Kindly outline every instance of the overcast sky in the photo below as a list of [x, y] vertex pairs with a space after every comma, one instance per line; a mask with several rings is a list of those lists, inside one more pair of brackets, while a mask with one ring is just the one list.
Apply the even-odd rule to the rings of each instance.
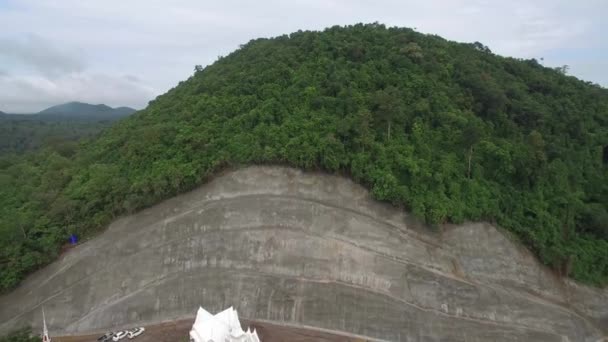
[[378, 21], [389, 26], [415, 27], [420, 32], [438, 34], [448, 39], [467, 42], [480, 41], [499, 54], [524, 58], [544, 58], [543, 64], [550, 66], [570, 65], [570, 74], [608, 87], [608, 0], [499, 0], [373, 0], [273, 0], [267, 1], [141, 0], [0, 0], [0, 112], [34, 112], [59, 103], [75, 101], [142, 108], [152, 99], [191, 75], [195, 64], [207, 65], [253, 38], [274, 36], [299, 30], [319, 30], [329, 26]]

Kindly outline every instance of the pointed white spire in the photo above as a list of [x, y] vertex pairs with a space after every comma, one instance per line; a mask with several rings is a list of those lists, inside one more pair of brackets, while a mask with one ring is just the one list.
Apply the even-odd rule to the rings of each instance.
[[255, 330], [248, 327], [244, 332], [241, 326], [238, 316], [238, 312], [232, 307], [231, 307], [215, 315], [210, 314], [200, 307], [190, 334], [191, 339], [196, 342], [206, 342], [210, 341], [217, 342], [261, 342]]
[[42, 307], [43, 325], [43, 331], [42, 342], [51, 342], [51, 340], [49, 336], [45, 318], [44, 308]]

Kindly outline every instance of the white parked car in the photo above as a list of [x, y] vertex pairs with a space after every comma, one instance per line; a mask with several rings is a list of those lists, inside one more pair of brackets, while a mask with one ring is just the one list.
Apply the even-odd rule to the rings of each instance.
[[128, 332], [128, 338], [131, 339], [136, 337], [142, 334], [145, 330], [145, 328], [143, 327], [138, 327]]
[[118, 341], [122, 339], [128, 335], [127, 331], [119, 331], [118, 333], [117, 331], [113, 337], [113, 341]]
[[113, 335], [114, 337], [114, 332], [107, 332], [107, 333], [97, 339], [98, 342], [108, 342], [112, 341]]

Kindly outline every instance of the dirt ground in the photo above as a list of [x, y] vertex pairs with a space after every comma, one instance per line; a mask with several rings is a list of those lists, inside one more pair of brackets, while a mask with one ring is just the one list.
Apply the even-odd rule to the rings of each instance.
[[[243, 321], [243, 326], [248, 327], [255, 328], [262, 342], [277, 342], [282, 341], [305, 342], [319, 341], [324, 342], [362, 342], [366, 340], [307, 329], [283, 326], [262, 322], [253, 322]], [[189, 342], [188, 333], [193, 324], [193, 320], [182, 320], [180, 321], [172, 322], [149, 326], [145, 326], [146, 332], [133, 340], [140, 342]], [[95, 342], [101, 334], [90, 335], [59, 337], [52, 337], [53, 342]], [[131, 341], [125, 338], [123, 341]]]

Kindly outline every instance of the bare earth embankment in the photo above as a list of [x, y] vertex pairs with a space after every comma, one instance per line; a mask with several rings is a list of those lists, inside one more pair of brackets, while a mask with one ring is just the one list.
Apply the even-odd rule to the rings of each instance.
[[[265, 322], [251, 322], [243, 321], [244, 327], [248, 327], [255, 328], [263, 342], [281, 342], [285, 341], [302, 342], [311, 342], [315, 341], [326, 342], [364, 342], [366, 339], [341, 335], [310, 329], [292, 327], [273, 324]], [[147, 326], [144, 334], [133, 340], [139, 342], [188, 342], [188, 333], [193, 323], [193, 319], [189, 319]], [[101, 334], [91, 334], [87, 335], [60, 337], [53, 337], [53, 341], [58, 342], [87, 342], [96, 341]]]
[[[0, 298], [0, 333], [25, 324], [39, 328], [43, 305], [50, 330], [57, 335], [73, 335], [192, 318], [199, 305], [214, 313], [234, 305], [241, 317], [275, 324], [258, 326], [266, 340], [296, 340], [312, 332], [278, 326], [283, 325], [312, 327], [388, 341], [442, 341], [473, 342], [502, 341], [570, 342], [579, 341], [595, 342], [608, 334], [608, 290], [583, 286], [557, 277], [537, 262], [533, 255], [490, 224], [474, 223], [430, 229], [422, 226], [401, 210], [372, 200], [365, 189], [344, 178], [280, 167], [250, 167], [226, 173], [192, 192], [175, 197], [143, 211], [116, 221], [101, 235], [69, 251], [58, 261], [29, 277], [18, 289]], [[186, 336], [188, 329], [178, 323], [174, 327], [163, 325], [151, 328], [147, 335], [158, 341], [166, 337]]]

